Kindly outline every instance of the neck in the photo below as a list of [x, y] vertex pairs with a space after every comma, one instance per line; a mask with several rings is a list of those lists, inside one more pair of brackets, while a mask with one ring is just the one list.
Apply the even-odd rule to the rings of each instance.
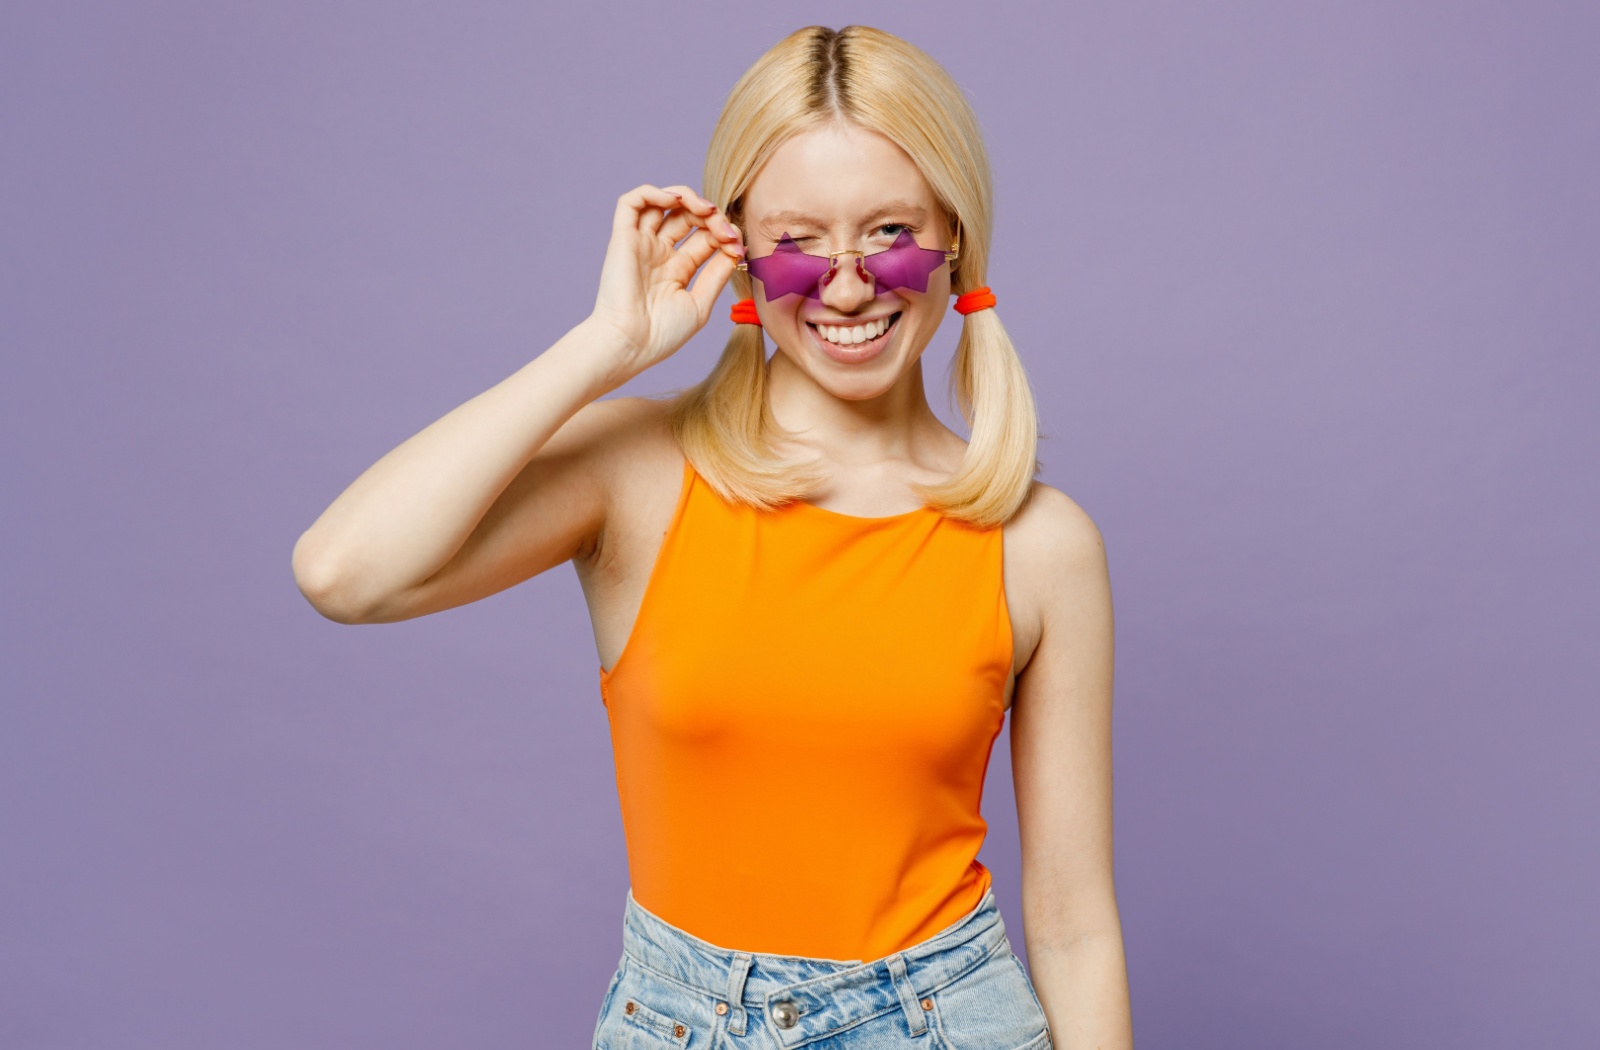
[[867, 398], [841, 397], [823, 386], [779, 349], [770, 360], [768, 376], [769, 403], [778, 425], [796, 434], [781, 447], [785, 454], [800, 458], [819, 457], [830, 464], [848, 468], [879, 465], [892, 461], [921, 461], [945, 429], [927, 403], [920, 358], [903, 371], [891, 387]]

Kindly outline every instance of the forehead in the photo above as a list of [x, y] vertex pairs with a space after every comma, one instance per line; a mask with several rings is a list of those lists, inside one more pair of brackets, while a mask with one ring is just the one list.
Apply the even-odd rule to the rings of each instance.
[[744, 196], [744, 218], [751, 223], [850, 227], [897, 215], [913, 222], [928, 218], [936, 211], [934, 192], [908, 154], [885, 136], [850, 125], [831, 125], [796, 134], [781, 144], [754, 179]]

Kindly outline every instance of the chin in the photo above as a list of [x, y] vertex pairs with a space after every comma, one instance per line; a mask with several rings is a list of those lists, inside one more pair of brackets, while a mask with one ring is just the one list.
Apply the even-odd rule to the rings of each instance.
[[914, 359], [907, 361], [897, 348], [890, 348], [867, 363], [856, 365], [843, 365], [820, 353], [812, 352], [804, 370], [817, 385], [835, 397], [847, 401], [868, 401], [887, 395], [903, 382], [908, 381], [909, 374], [914, 372]]
[[818, 378], [818, 385], [839, 400], [850, 401], [870, 401], [888, 394], [900, 379], [896, 374], [887, 382], [875, 382], [865, 377], [859, 377], [852, 380], [830, 382], [825, 378]]

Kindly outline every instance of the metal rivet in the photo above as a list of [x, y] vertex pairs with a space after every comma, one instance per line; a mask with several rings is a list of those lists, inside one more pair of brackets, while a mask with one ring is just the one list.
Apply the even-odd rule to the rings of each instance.
[[798, 1020], [799, 1012], [794, 1003], [784, 999], [773, 1004], [772, 1009], [772, 1014], [774, 1021], [779, 1028], [786, 1029], [794, 1027]]
[[921, 1000], [921, 1007], [926, 1011], [930, 1010], [934, 1007], [931, 998], [925, 998]]
[[727, 1002], [718, 1002], [715, 1007], [715, 1012], [720, 1015], [724, 1015], [728, 1013], [729, 1008]]
[[627, 1001], [625, 1007], [625, 1013], [629, 1015], [635, 1012], [636, 1006], [633, 1001]]
[[678, 1024], [674, 1028], [674, 1036], [677, 1038], [681, 1038], [685, 1033], [685, 1026]]

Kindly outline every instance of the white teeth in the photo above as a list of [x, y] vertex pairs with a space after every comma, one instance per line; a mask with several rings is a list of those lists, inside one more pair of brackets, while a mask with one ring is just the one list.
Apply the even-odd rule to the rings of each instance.
[[852, 345], [867, 342], [884, 333], [889, 325], [889, 318], [883, 318], [874, 322], [850, 328], [828, 325], [816, 326], [820, 334], [829, 341], [843, 345]]

